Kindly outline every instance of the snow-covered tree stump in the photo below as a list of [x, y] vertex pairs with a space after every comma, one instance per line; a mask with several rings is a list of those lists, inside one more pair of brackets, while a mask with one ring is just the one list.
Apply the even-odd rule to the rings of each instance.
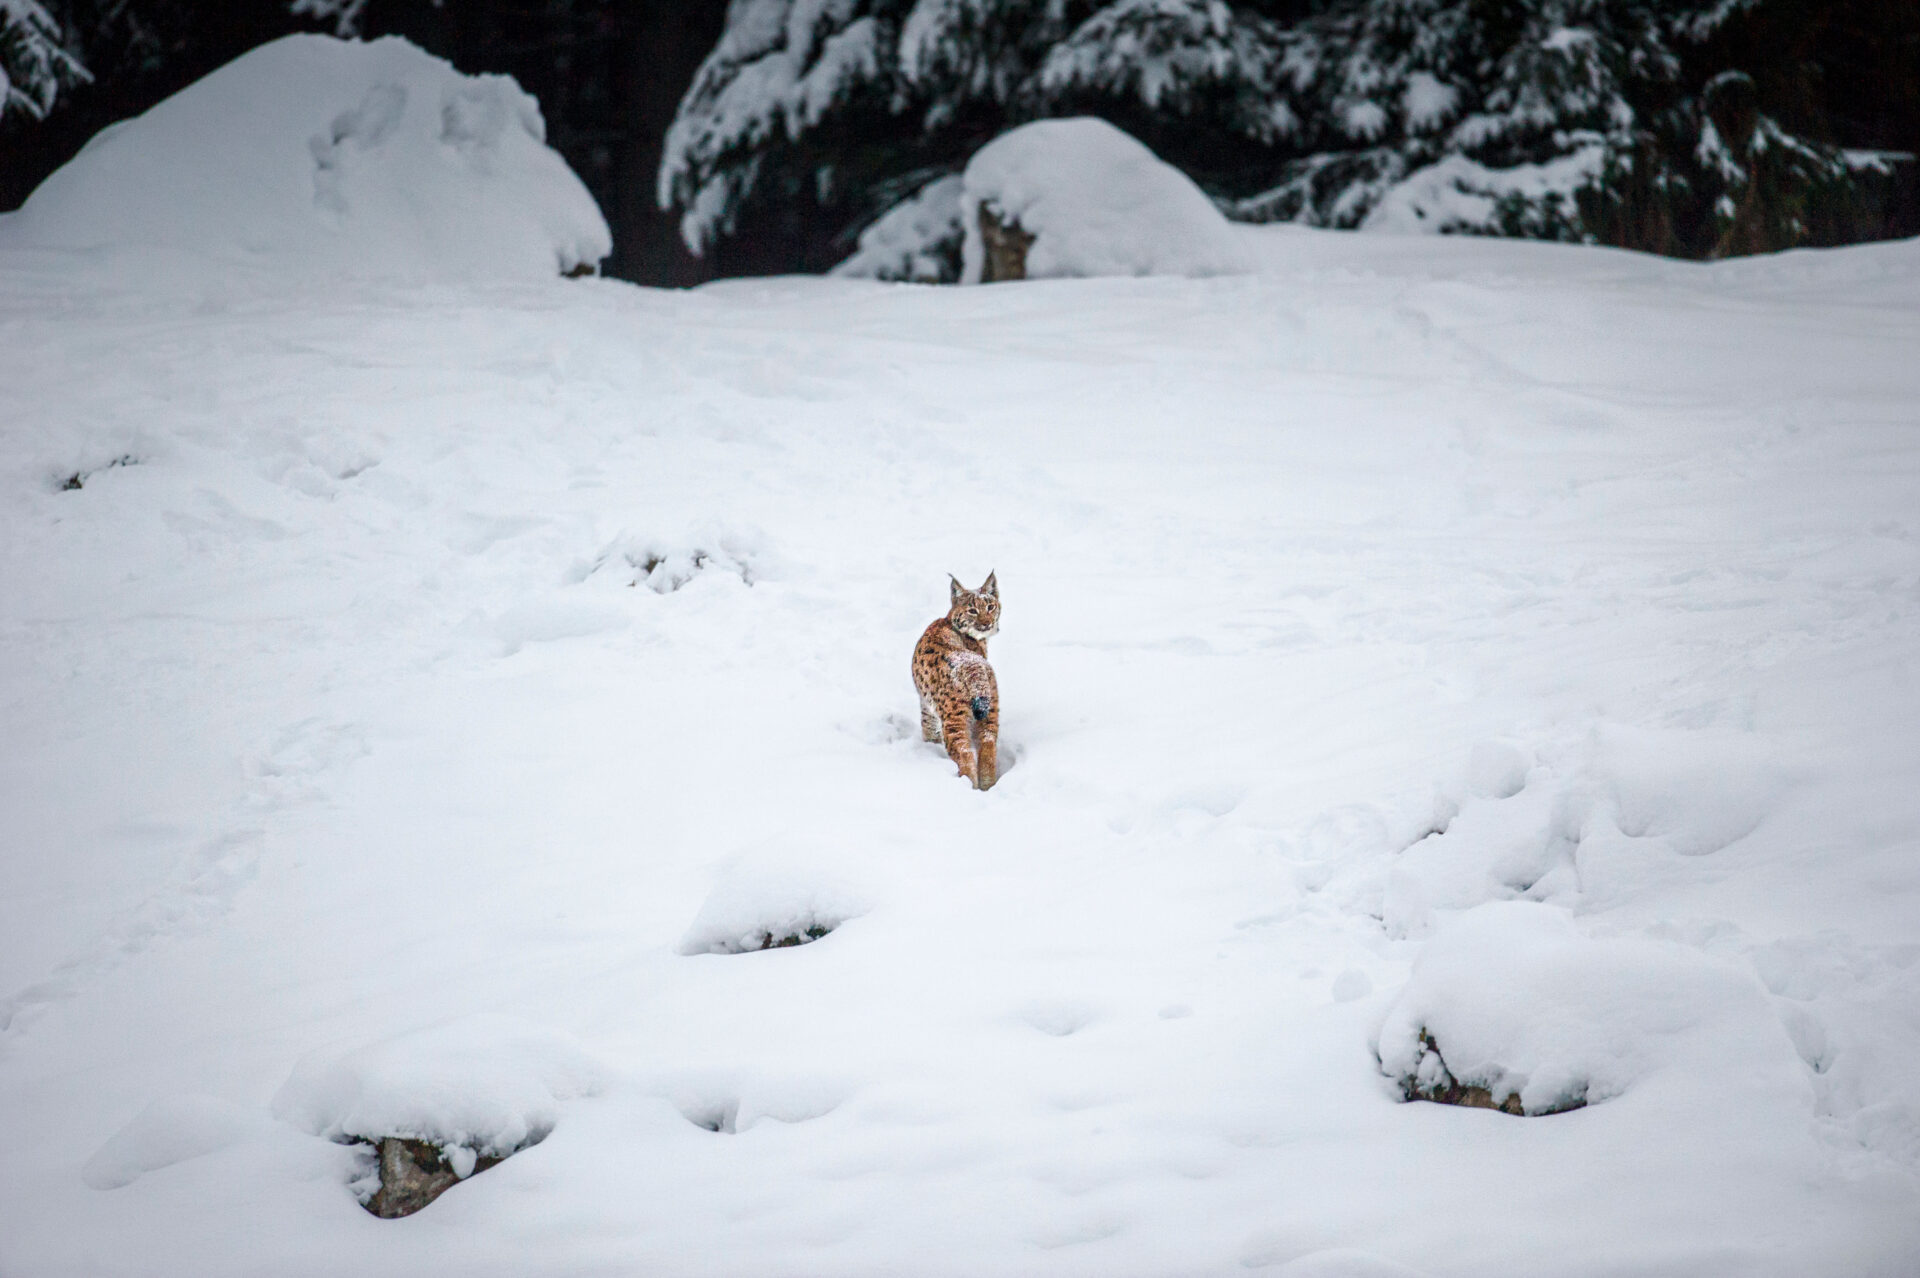
[[978, 221], [985, 252], [981, 283], [1026, 279], [1027, 254], [1036, 237], [1022, 228], [1017, 221], [1003, 221], [991, 206], [983, 200], [978, 207]]

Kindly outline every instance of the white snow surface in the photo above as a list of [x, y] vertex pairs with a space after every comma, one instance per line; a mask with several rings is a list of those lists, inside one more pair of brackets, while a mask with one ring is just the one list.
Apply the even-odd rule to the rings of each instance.
[[[756, 280], [666, 294], [600, 280], [467, 283], [302, 277], [228, 258], [0, 248], [0, 566], [0, 847], [0, 1271], [9, 1277], [472, 1274], [1308, 1276], [1911, 1275], [1920, 1245], [1920, 523], [1920, 246], [1910, 242], [1703, 266], [1541, 243], [1352, 234], [1236, 228], [1250, 274], [927, 289], [830, 279]], [[949, 588], [997, 571], [1003, 779], [977, 794], [920, 734], [908, 655]], [[366, 1151], [334, 1139], [390, 1128], [521, 1149], [405, 1221], [365, 1214]], [[1594, 1104], [1544, 1117], [1403, 1102], [1393, 1076], [1421, 1027], [1457, 1059], [1547, 1095], [1585, 1085]], [[821, 909], [849, 916], [810, 945], [731, 954], [726, 939]]]
[[963, 282], [978, 283], [985, 263], [977, 211], [984, 204], [1005, 222], [1015, 222], [1034, 239], [1026, 258], [1027, 278], [1228, 274], [1251, 269], [1247, 242], [1191, 180], [1123, 131], [1095, 117], [1035, 121], [1009, 130], [973, 154], [962, 176]]
[[611, 235], [591, 196], [557, 153], [547, 147], [538, 103], [506, 75], [468, 76], [396, 36], [363, 44], [319, 35], [293, 35], [254, 49], [136, 117], [105, 128], [73, 159], [49, 176], [14, 214], [0, 215], [0, 248], [180, 249], [299, 272], [415, 279], [428, 277], [537, 278], [596, 264], [611, 251]]

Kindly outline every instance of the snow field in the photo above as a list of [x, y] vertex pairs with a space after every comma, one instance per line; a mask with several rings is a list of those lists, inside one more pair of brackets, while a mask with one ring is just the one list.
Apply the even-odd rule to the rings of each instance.
[[[1915, 688], [1915, 258], [1910, 244], [1704, 269], [1545, 245], [1238, 232], [1259, 274], [938, 290], [780, 279], [661, 295], [594, 280], [477, 286], [308, 283], [166, 259], [0, 251], [0, 368], [19, 406], [0, 429], [7, 846], [0, 868], [0, 1194], [6, 1274], [596, 1273], [1501, 1275], [1906, 1273], [1920, 1248], [1920, 1135]], [[978, 795], [918, 736], [907, 654], [947, 590], [996, 569], [1003, 588], [1004, 779]], [[387, 1124], [478, 1146], [542, 1138], [405, 1221], [374, 1221], [352, 1199], [366, 1156], [330, 1139]], [[1394, 1076], [1416, 1031], [1549, 1094], [1586, 1084], [1587, 1107], [1538, 1119], [1401, 1101]], [[834, 930], [808, 945], [751, 952], [752, 936], [830, 914]]]

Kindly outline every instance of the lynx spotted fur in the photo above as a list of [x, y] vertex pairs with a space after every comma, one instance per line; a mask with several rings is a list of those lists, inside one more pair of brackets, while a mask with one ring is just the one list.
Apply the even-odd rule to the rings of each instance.
[[952, 577], [950, 613], [929, 625], [915, 645], [911, 674], [920, 699], [922, 734], [926, 741], [942, 742], [960, 774], [980, 790], [991, 789], [997, 778], [997, 735], [1000, 708], [995, 677], [987, 658], [986, 641], [998, 632], [1000, 604], [995, 576], [991, 572], [978, 591], [969, 591]]

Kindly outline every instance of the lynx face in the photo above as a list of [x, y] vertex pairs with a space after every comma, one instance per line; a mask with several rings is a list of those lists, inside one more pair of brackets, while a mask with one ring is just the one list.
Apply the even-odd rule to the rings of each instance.
[[969, 591], [951, 578], [951, 606], [948, 619], [956, 631], [972, 639], [983, 641], [997, 633], [1000, 609], [995, 575], [991, 573], [978, 591]]

